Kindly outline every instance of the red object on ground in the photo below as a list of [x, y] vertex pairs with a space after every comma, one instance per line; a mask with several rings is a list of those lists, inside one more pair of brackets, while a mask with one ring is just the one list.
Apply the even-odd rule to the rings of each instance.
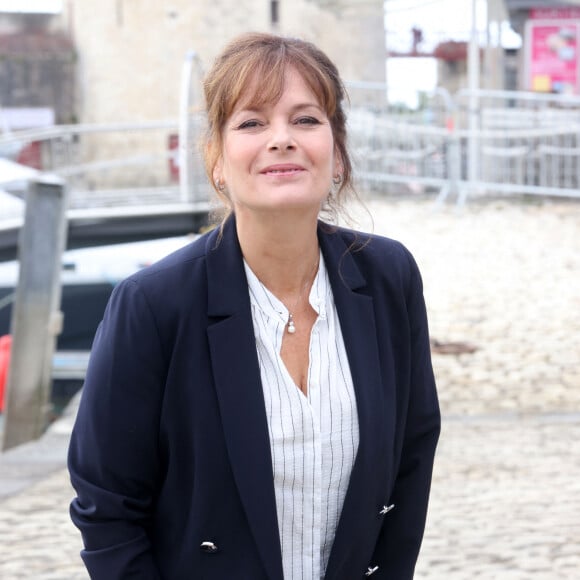
[[0, 412], [4, 412], [5, 396], [5, 389], [7, 381], [10, 358], [10, 354], [12, 338], [10, 335], [0, 336]]

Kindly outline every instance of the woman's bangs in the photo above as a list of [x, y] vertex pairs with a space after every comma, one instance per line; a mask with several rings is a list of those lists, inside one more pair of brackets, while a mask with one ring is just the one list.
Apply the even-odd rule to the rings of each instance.
[[236, 108], [250, 109], [263, 107], [265, 105], [276, 103], [281, 97], [284, 91], [286, 72], [289, 68], [294, 68], [302, 77], [315, 96], [319, 104], [323, 107], [329, 118], [334, 115], [337, 107], [337, 101], [332, 84], [314, 63], [306, 62], [302, 59], [293, 59], [291, 55], [286, 54], [281, 59], [279, 55], [272, 54], [265, 57], [244, 63], [236, 77], [232, 82], [227, 105], [226, 118], [230, 116]]
[[337, 105], [336, 97], [332, 86], [330, 82], [320, 70], [309, 63], [304, 63], [300, 62], [293, 65], [302, 77], [313, 93], [321, 107], [324, 109], [329, 119], [333, 117], [336, 111]]
[[228, 118], [236, 108], [249, 109], [260, 108], [265, 105], [275, 103], [280, 99], [284, 91], [285, 67], [281, 62], [259, 62], [249, 63], [240, 72], [230, 94]]

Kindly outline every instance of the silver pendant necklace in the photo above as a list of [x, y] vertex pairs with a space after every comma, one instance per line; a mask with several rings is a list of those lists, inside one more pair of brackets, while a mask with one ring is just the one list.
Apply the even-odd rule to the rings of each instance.
[[291, 312], [289, 312], [288, 315], [287, 328], [287, 332], [290, 334], [294, 334], [296, 331], [295, 325], [293, 320], [293, 316]]
[[295, 311], [302, 298], [305, 291], [307, 287], [311, 285], [314, 281], [319, 264], [317, 259], [317, 261], [314, 268], [303, 287], [302, 287], [300, 291], [297, 299], [293, 306], [292, 311], [289, 308], [287, 308], [288, 312], [288, 317], [286, 325], [287, 331], [289, 334], [293, 334], [296, 332], [296, 328], [292, 312]]

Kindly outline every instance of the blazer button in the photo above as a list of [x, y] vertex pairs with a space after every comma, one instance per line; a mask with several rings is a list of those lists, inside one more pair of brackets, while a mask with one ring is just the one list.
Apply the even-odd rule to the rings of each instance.
[[385, 515], [392, 510], [395, 506], [394, 504], [389, 504], [391, 505], [383, 505], [383, 507], [381, 511], [380, 512], [379, 511], [380, 515]]
[[200, 544], [200, 549], [205, 552], [208, 553], [214, 553], [218, 551], [218, 547], [213, 542], [209, 541], [205, 541]]
[[365, 571], [365, 576], [368, 577], [369, 577], [376, 572], [379, 568], [379, 566], [376, 566], [372, 567], [368, 567], [366, 573]]

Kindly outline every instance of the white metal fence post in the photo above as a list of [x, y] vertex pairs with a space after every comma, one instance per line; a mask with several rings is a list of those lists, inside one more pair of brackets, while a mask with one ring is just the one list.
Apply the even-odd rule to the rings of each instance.
[[472, 0], [472, 24], [468, 55], [468, 78], [470, 94], [469, 109], [469, 134], [468, 177], [471, 189], [479, 179], [479, 148], [478, 137], [479, 119], [478, 121], [479, 109], [478, 91], [480, 80], [480, 56], [479, 41], [477, 23], [477, 0]]

